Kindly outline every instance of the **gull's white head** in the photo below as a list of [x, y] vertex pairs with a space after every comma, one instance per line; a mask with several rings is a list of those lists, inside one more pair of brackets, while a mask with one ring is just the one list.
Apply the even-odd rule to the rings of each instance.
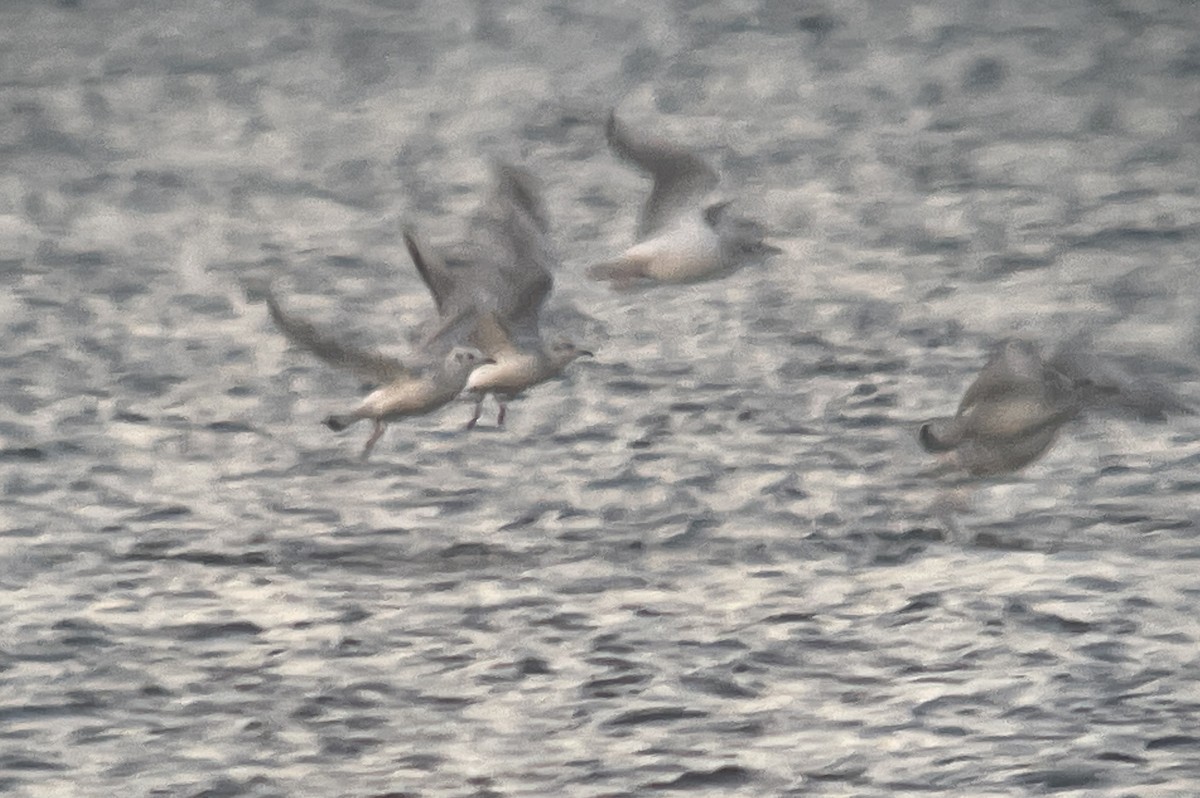
[[481, 351], [472, 347], [455, 347], [448, 354], [445, 363], [448, 372], [465, 376], [478, 367], [486, 364], [495, 363], [494, 359], [486, 357]]
[[763, 225], [753, 220], [729, 211], [733, 201], [726, 200], [709, 206], [704, 210], [704, 220], [718, 235], [722, 243], [723, 250], [733, 259], [759, 258], [782, 253], [782, 250], [766, 241], [767, 231]]
[[559, 340], [551, 344], [547, 351], [547, 355], [556, 371], [560, 371], [576, 359], [584, 356], [593, 357], [595, 353], [579, 347], [572, 342], [564, 340]]

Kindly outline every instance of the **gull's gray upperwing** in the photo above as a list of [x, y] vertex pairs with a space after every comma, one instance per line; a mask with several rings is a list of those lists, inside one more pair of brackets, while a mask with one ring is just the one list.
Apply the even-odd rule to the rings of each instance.
[[314, 325], [283, 310], [273, 293], [268, 289], [264, 295], [272, 319], [287, 339], [296, 345], [307, 350], [330, 365], [351, 371], [363, 378], [377, 384], [387, 383], [412, 373], [401, 361], [377, 352], [352, 346], [318, 330]]
[[606, 137], [612, 152], [651, 175], [654, 181], [651, 193], [642, 209], [637, 234], [640, 239], [658, 230], [674, 216], [691, 206], [700, 208], [706, 194], [714, 190], [720, 181], [717, 172], [700, 156], [678, 145], [645, 135], [635, 134], [617, 119], [615, 111], [610, 111], [606, 126]]
[[404, 231], [403, 236], [406, 247], [412, 261], [435, 302], [439, 315], [445, 314], [459, 283], [443, 260], [435, 253], [423, 246], [417, 238], [415, 231], [410, 228]]
[[539, 314], [553, 286], [553, 272], [559, 262], [548, 240], [546, 215], [536, 181], [525, 169], [499, 162], [494, 165], [495, 185], [470, 222], [470, 239], [463, 252], [468, 265], [452, 268], [433, 252], [422, 246], [411, 232], [404, 236], [409, 254], [434, 299], [439, 315], [434, 331], [423, 339], [422, 348], [432, 355], [471, 338], [474, 323], [488, 314], [496, 316], [522, 345], [540, 346]]
[[553, 287], [553, 273], [558, 267], [558, 259], [548, 239], [546, 218], [531, 176], [521, 170], [503, 166], [498, 169], [501, 201], [499, 224], [495, 227], [494, 270], [495, 278], [493, 313], [525, 344], [537, 344], [540, 340], [539, 318], [543, 307]]

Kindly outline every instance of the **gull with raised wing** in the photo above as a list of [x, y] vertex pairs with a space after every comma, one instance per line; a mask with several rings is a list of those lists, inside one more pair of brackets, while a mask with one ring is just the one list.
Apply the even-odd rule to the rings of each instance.
[[953, 463], [975, 476], [995, 474], [1014, 471], [1036, 460], [1051, 447], [1060, 428], [1079, 414], [1084, 405], [1084, 387], [1043, 361], [1038, 347], [1030, 342], [1011, 340], [1000, 345], [964, 395], [954, 416], [927, 422], [919, 428], [918, 438], [925, 451], [949, 454]]
[[422, 342], [423, 350], [437, 352], [456, 342], [468, 341], [494, 360], [483, 373], [473, 374], [466, 387], [476, 400], [475, 414], [466, 427], [473, 428], [480, 417], [483, 400], [489, 392], [495, 394], [500, 407], [496, 423], [503, 425], [508, 401], [533, 386], [559, 375], [570, 362], [590, 352], [565, 341], [547, 345], [542, 338], [539, 317], [551, 290], [558, 260], [549, 243], [547, 219], [535, 179], [527, 171], [508, 164], [495, 165], [495, 187], [472, 222], [473, 235], [462, 265], [452, 267], [436, 252], [421, 244], [411, 230], [403, 236], [411, 258], [432, 296], [438, 313], [437, 326]]
[[535, 179], [524, 169], [502, 162], [494, 166], [494, 187], [469, 222], [470, 237], [453, 251], [457, 255], [450, 264], [440, 251], [424, 246], [411, 228], [404, 232], [404, 242], [411, 258], [434, 301], [438, 316], [436, 328], [421, 341], [422, 349], [445, 348], [455, 339], [470, 333], [471, 325], [484, 314], [492, 313], [511, 326], [522, 339], [538, 339], [538, 317], [553, 285], [553, 273], [559, 262], [548, 241], [548, 222]]
[[349, 412], [329, 415], [323, 422], [332, 430], [339, 432], [361, 420], [372, 420], [374, 428], [360, 455], [365, 460], [390, 422], [431, 412], [451, 402], [462, 392], [472, 371], [478, 367], [493, 362], [476, 349], [467, 347], [453, 347], [441, 362], [418, 368], [407, 367], [400, 361], [380, 353], [347, 345], [322, 332], [310, 323], [284, 311], [272, 293], [267, 289], [265, 297], [271, 317], [290, 342], [307, 350], [331, 365], [351, 371], [379, 386]]
[[628, 288], [638, 283], [685, 283], [717, 278], [730, 273], [748, 261], [782, 252], [764, 240], [765, 230], [759, 223], [731, 212], [731, 200], [713, 201], [711, 196], [720, 181], [716, 170], [702, 157], [678, 145], [646, 135], [634, 133], [618, 120], [613, 110], [607, 118], [606, 138], [613, 153], [654, 178], [650, 195], [641, 210], [635, 244], [613, 261], [593, 265], [587, 272], [593, 279], [610, 281], [615, 288]]

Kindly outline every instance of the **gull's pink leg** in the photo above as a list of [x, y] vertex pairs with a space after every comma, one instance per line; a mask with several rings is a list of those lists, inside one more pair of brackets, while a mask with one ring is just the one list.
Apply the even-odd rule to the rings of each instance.
[[482, 413], [482, 407], [485, 394], [477, 394], [473, 416], [467, 424], [465, 429], [469, 430], [473, 429], [476, 425]]
[[499, 406], [499, 411], [497, 417], [497, 426], [501, 428], [504, 424], [506, 413], [506, 401], [497, 396], [497, 402]]
[[360, 459], [366, 460], [375, 444], [382, 435], [386, 426], [384, 422], [380, 420], [374, 420], [374, 430], [367, 442], [360, 456]]

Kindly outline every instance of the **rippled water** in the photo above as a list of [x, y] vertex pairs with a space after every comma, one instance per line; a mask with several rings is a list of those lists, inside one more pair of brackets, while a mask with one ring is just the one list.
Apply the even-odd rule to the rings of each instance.
[[[994, 340], [1014, 334], [1050, 341], [1090, 326], [1111, 351], [1154, 354], [1153, 368], [1196, 402], [1200, 142], [1200, 14], [1190, 2], [660, 3], [204, 2], [171, 12], [129, 1], [23, 2], [0, 8], [0, 322], [4, 329], [0, 383], [0, 588], [0, 789], [17, 795], [949, 795], [1193, 796], [1200, 790], [1200, 695], [1196, 580], [1200, 437], [1194, 418], [1147, 426], [1102, 417], [1074, 423], [1044, 460], [1011, 478], [960, 489], [932, 474], [912, 435], [919, 419], [951, 411]], [[318, 420], [358, 397], [360, 385], [288, 347], [240, 282], [273, 274], [295, 310], [401, 355], [407, 331], [430, 310], [397, 232], [411, 222], [433, 241], [453, 241], [484, 188], [491, 156], [519, 159], [543, 178], [565, 264], [556, 288], [564, 328], [600, 355], [513, 405], [507, 429], [463, 433], [469, 404], [391, 428], [369, 463], [356, 461], [366, 430], [334, 436]], [[605, 151], [601, 121], [614, 103], [631, 122], [656, 125], [704, 149], [787, 254], [721, 282], [620, 295], [583, 279], [582, 269], [628, 243], [645, 183]]]

